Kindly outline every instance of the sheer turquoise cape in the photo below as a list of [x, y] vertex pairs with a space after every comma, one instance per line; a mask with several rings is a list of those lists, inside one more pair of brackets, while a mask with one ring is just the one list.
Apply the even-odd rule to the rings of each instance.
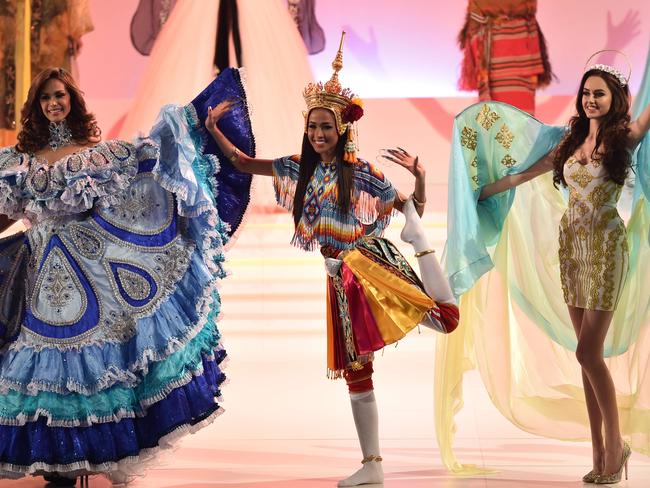
[[[463, 405], [463, 375], [469, 369], [477, 369], [492, 402], [502, 415], [519, 428], [535, 435], [565, 440], [588, 440], [590, 436], [580, 366], [574, 356], [576, 341], [562, 296], [558, 262], [558, 225], [567, 205], [564, 192], [555, 190], [550, 172], [503, 194], [478, 202], [480, 187], [506, 174], [525, 170], [558, 143], [564, 132], [562, 128], [547, 126], [515, 108], [497, 103], [481, 103], [470, 107], [456, 117], [454, 126], [449, 181], [448, 239], [445, 262], [453, 290], [460, 298], [460, 324], [453, 334], [438, 337], [436, 346], [434, 400], [436, 435], [442, 461], [449, 470], [459, 474], [474, 475], [494, 471], [480, 466], [463, 464], [456, 458], [453, 445], [456, 426], [454, 417]], [[650, 321], [649, 312], [650, 280], [649, 229], [650, 145], [647, 135], [639, 146], [634, 163], [634, 170], [619, 201], [619, 213], [626, 220], [630, 254], [629, 274], [605, 343], [606, 362], [615, 384], [621, 432], [635, 451], [650, 455], [650, 374]], [[635, 118], [650, 101], [650, 59], [633, 111]]]
[[[570, 350], [575, 350], [576, 338], [562, 297], [558, 263], [558, 225], [566, 206], [565, 191], [554, 189], [550, 172], [530, 182], [482, 201], [478, 201], [481, 187], [504, 176], [525, 171], [558, 144], [564, 133], [565, 128], [547, 126], [519, 109], [496, 101], [471, 105], [455, 118], [449, 178], [448, 237], [445, 253], [445, 266], [454, 293], [459, 296], [471, 289], [480, 277], [495, 267], [494, 253], [503, 236], [504, 225], [508, 225], [506, 257], [501, 270], [505, 275], [510, 301], [554, 341]], [[634, 173], [619, 204], [619, 212], [624, 219], [628, 216], [627, 228], [630, 253], [630, 271], [605, 344], [606, 357], [626, 352], [638, 336], [639, 329], [647, 323], [650, 309], [649, 226], [650, 172], [648, 139], [646, 135], [634, 160]], [[640, 100], [640, 106], [645, 106], [649, 100]]]

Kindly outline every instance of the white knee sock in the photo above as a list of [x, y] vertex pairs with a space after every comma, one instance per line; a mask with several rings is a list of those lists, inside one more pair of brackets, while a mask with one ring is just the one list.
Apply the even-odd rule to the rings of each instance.
[[378, 414], [374, 391], [370, 391], [350, 394], [352, 411], [360, 445], [365, 462], [361, 468], [349, 477], [337, 483], [339, 487], [347, 487], [368, 484], [382, 483], [384, 478], [379, 450], [378, 427]]
[[[434, 253], [429, 253], [417, 258], [422, 282], [428, 295], [439, 303], [456, 303], [448, 281], [445, 276]], [[411, 198], [404, 203], [403, 211], [406, 218], [406, 222], [401, 234], [401, 239], [406, 242], [410, 243], [413, 247], [416, 253], [432, 249]]]

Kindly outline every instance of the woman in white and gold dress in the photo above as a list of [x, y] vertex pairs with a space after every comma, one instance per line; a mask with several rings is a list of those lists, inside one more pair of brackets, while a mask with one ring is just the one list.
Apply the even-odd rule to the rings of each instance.
[[[634, 121], [630, 121], [628, 79], [610, 65], [594, 65], [583, 74], [576, 102], [577, 115], [571, 119], [568, 131], [556, 148], [523, 172], [506, 176], [482, 187], [479, 199], [484, 199], [552, 170], [554, 184], [569, 187], [568, 207], [561, 220], [559, 235], [559, 262], [561, 283], [570, 318], [577, 337], [576, 355], [581, 367], [593, 449], [593, 468], [582, 480], [592, 483], [610, 483], [619, 481], [631, 453], [630, 447], [622, 440], [614, 383], [604, 359], [605, 340], [616, 308], [623, 291], [628, 271], [629, 252], [625, 226], [615, 207], [632, 163], [631, 153], [650, 127], [650, 106]], [[496, 139], [508, 146], [513, 141], [506, 135], [507, 127]]]
[[621, 194], [622, 185], [611, 179], [601, 158], [594, 159], [590, 157], [583, 161], [572, 154], [563, 166], [563, 180], [570, 189], [568, 208], [560, 223], [560, 268], [565, 302], [571, 307], [591, 310], [614, 311], [627, 274], [629, 257], [624, 223], [618, 213], [616, 205]]

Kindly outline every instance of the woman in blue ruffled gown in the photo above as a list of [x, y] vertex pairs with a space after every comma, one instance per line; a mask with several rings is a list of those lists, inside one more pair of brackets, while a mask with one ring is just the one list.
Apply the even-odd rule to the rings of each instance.
[[[49, 69], [36, 76], [22, 112], [22, 128], [16, 146], [0, 150], [0, 210], [3, 229], [13, 220], [26, 219], [29, 230], [0, 240], [0, 479], [39, 474], [62, 485], [80, 475], [104, 473], [117, 483], [142, 470], [143, 463], [184, 433], [193, 432], [212, 421], [222, 410], [217, 402], [225, 376], [221, 366], [226, 355], [215, 320], [221, 309], [217, 285], [223, 277], [224, 246], [240, 223], [247, 205], [251, 177], [234, 170], [207, 137], [203, 125], [208, 106], [226, 99], [245, 100], [238, 70], [227, 70], [186, 107], [165, 106], [149, 137], [133, 142], [101, 141], [94, 117], [86, 109], [82, 94], [64, 69]], [[255, 151], [246, 104], [240, 103], [227, 129], [237, 141]]]

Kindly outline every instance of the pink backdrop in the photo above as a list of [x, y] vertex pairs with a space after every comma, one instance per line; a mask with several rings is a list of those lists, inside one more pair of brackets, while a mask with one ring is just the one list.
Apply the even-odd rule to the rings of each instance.
[[[331, 59], [341, 29], [346, 28], [349, 34], [347, 39], [345, 80], [367, 98], [468, 96], [455, 90], [461, 56], [455, 40], [464, 19], [465, 1], [411, 0], [405, 3], [388, 0], [320, 0], [316, 3], [318, 20], [326, 32], [328, 44], [324, 52], [310, 57], [316, 78], [329, 76]], [[561, 0], [540, 0], [538, 19], [547, 39], [553, 67], [559, 79], [544, 92], [551, 95], [573, 94], [577, 78], [587, 57], [596, 50], [608, 47], [623, 49], [629, 56], [635, 69], [631, 84], [634, 93], [638, 86], [650, 39], [650, 3], [639, 0]], [[138, 0], [118, 0], [114, 2], [90, 0], [96, 30], [84, 38], [84, 49], [79, 60], [83, 85], [89, 98], [127, 99], [133, 95], [147, 58], [140, 56], [130, 44], [129, 24]]]
[[[431, 201], [430, 209], [444, 213], [446, 209], [446, 188], [449, 139], [453, 115], [472, 102], [475, 94], [457, 91], [456, 84], [461, 56], [455, 40], [464, 20], [466, 1], [416, 0], [401, 2], [386, 0], [317, 0], [317, 17], [325, 31], [328, 42], [324, 52], [309, 58], [316, 79], [327, 79], [331, 74], [330, 64], [342, 29], [347, 30], [344, 70], [341, 75], [342, 82], [367, 100], [367, 114], [360, 123], [362, 156], [373, 161], [381, 148], [399, 145], [418, 153], [429, 167], [427, 194]], [[548, 89], [538, 92], [537, 117], [546, 123], [563, 124], [571, 114], [572, 102], [585, 61], [590, 54], [605, 47], [622, 49], [628, 54], [634, 68], [631, 84], [633, 94], [637, 90], [645, 63], [650, 39], [650, 3], [639, 0], [590, 0], [539, 0], [538, 20], [546, 36], [552, 64], [558, 79]], [[138, 0], [121, 0], [112, 2], [90, 0], [96, 30], [84, 38], [84, 48], [79, 60], [82, 85], [105, 133], [110, 135], [115, 123], [129, 108], [148, 59], [138, 54], [132, 46], [129, 35], [130, 21]], [[399, 188], [411, 186], [410, 176], [389, 166], [385, 170]], [[282, 87], [269, 87], [268, 91], [282, 96]], [[278, 154], [260, 154], [275, 158]], [[213, 0], [191, 0], [206, 3]]]

